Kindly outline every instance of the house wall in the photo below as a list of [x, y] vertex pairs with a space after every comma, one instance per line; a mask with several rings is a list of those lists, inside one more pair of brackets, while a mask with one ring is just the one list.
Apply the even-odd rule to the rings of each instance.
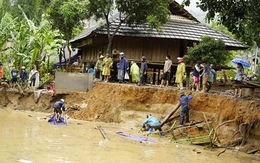
[[[113, 40], [112, 48], [117, 47], [120, 52], [124, 52], [127, 59], [130, 60], [139, 61], [142, 56], [146, 56], [147, 60], [147, 62], [154, 63], [163, 63], [165, 60], [165, 55], [168, 54], [170, 55], [173, 62], [177, 64], [177, 57], [182, 56], [187, 53], [187, 49], [188, 41], [184, 40], [171, 39], [161, 38], [151, 38], [137, 37], [133, 37], [115, 36]], [[103, 43], [99, 42], [100, 43], [93, 44], [90, 46], [86, 46], [81, 48], [82, 50], [82, 57], [83, 61], [90, 62], [96, 61], [99, 57], [101, 53], [102, 54], [105, 55], [107, 47], [107, 43]]]
[[[161, 73], [160, 72], [163, 68], [165, 60], [165, 55], [168, 54], [171, 56], [171, 60], [173, 61], [172, 72], [171, 77], [175, 74], [177, 66], [177, 57], [181, 57], [187, 53], [187, 45], [191, 46], [192, 42], [185, 40], [172, 39], [162, 38], [154, 38], [136, 37], [132, 37], [117, 36], [113, 39], [112, 50], [115, 46], [120, 52], [124, 52], [126, 57], [130, 61], [135, 61], [140, 62], [142, 55], [146, 56], [149, 68], [148, 72], [147, 81], [149, 83], [158, 84], [160, 79]], [[93, 36], [91, 44], [81, 47], [82, 53], [82, 60], [85, 64], [84, 68], [89, 67], [90, 63], [95, 63], [101, 54], [104, 55], [106, 54], [107, 46], [108, 42], [107, 41], [106, 35], [101, 35], [97, 36]], [[117, 74], [115, 66], [118, 61], [114, 61], [114, 68], [112, 69], [112, 73], [115, 79]], [[189, 79], [189, 74], [190, 70], [187, 66], [187, 74], [188, 74], [187, 78]]]

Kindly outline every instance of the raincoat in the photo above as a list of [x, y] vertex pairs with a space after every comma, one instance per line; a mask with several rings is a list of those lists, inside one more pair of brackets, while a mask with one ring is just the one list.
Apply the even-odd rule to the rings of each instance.
[[185, 71], [186, 68], [185, 63], [181, 62], [183, 63], [179, 63], [177, 67], [176, 76], [175, 83], [182, 83], [183, 81], [183, 76], [184, 76], [186, 69]]
[[143, 128], [146, 124], [148, 124], [153, 127], [156, 126], [160, 126], [161, 125], [161, 121], [155, 117], [154, 117], [150, 115], [149, 116], [142, 124]]
[[95, 68], [96, 66], [98, 70], [102, 71], [103, 67], [103, 61], [99, 59], [98, 60], [96, 63]]
[[185, 111], [189, 110], [189, 106], [188, 102], [191, 100], [192, 100], [193, 97], [191, 96], [182, 95], [179, 100], [180, 100], [181, 106], [182, 107], [181, 111]]
[[125, 73], [129, 73], [127, 72], [129, 68], [129, 64], [128, 61], [125, 57], [121, 57], [121, 59], [119, 63], [120, 63], [119, 68], [120, 71], [121, 69], [121, 73], [119, 79], [123, 81], [125, 78]]
[[[35, 85], [32, 84], [32, 86], [34, 86], [38, 87], [39, 85], [39, 72], [36, 70], [31, 70], [29, 76], [29, 81], [33, 82], [32, 81], [32, 78], [35, 78]], [[32, 77], [33, 76], [35, 77]]]
[[133, 63], [130, 69], [130, 72], [132, 76], [132, 82], [138, 82], [140, 78], [140, 70], [137, 64], [135, 63]]
[[107, 59], [107, 57], [103, 59], [103, 70], [102, 75], [107, 76], [111, 75], [110, 74], [111, 68], [113, 64], [112, 58], [108, 57]]

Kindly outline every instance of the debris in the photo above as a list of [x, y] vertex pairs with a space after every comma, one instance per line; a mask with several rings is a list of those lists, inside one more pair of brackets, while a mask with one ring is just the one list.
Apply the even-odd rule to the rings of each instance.
[[260, 151], [260, 148], [255, 148], [257, 149], [253, 149], [246, 152], [248, 154], [253, 154], [259, 151]]
[[104, 139], [109, 140], [109, 139], [106, 134], [105, 131], [100, 127], [102, 126], [97, 126], [97, 128], [100, 132], [104, 138]]

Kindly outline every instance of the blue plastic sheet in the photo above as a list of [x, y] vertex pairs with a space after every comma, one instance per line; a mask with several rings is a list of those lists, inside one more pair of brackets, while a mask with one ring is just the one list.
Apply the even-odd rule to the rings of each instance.
[[61, 117], [59, 123], [56, 119], [55, 114], [53, 114], [48, 121], [49, 122], [54, 124], [55, 125], [66, 125], [65, 120], [63, 117]]
[[118, 134], [122, 136], [123, 136], [134, 139], [139, 141], [143, 141], [155, 143], [159, 143], [158, 142], [157, 140], [150, 139], [146, 137], [142, 136], [138, 136], [124, 133], [120, 131], [117, 131], [119, 132], [115, 132]]

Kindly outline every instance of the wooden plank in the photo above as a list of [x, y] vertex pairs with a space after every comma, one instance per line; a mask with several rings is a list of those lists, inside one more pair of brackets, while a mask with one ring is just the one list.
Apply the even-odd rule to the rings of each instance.
[[249, 85], [250, 85], [260, 88], [260, 85], [255, 83], [244, 80], [243, 81], [243, 82]]
[[236, 87], [243, 88], [258, 88], [252, 85], [238, 84], [233, 84], [231, 85]]
[[97, 128], [100, 132], [104, 138], [105, 139], [109, 140], [109, 139], [106, 134], [105, 131], [100, 127], [102, 126], [97, 126]]

